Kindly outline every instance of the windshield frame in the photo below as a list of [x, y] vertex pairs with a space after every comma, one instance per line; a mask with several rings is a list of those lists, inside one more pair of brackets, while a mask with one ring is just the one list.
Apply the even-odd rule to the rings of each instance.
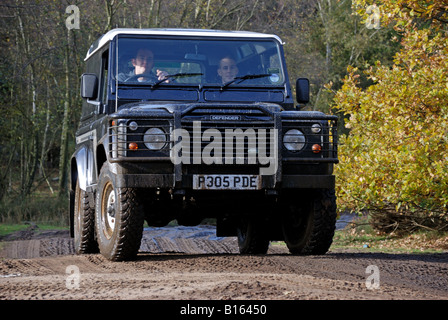
[[[141, 40], [168, 41], [187, 41], [184, 43], [196, 43], [206, 46], [218, 41], [221, 44], [227, 41], [237, 47], [237, 43], [241, 48], [245, 45], [252, 46], [264, 44], [266, 46], [268, 44], [272, 46], [263, 52], [252, 52], [250, 58], [256, 60], [268, 55], [267, 50], [273, 51], [271, 57], [275, 57], [276, 66], [271, 68], [273, 76], [276, 75], [280, 80], [276, 82], [270, 81], [266, 81], [263, 83], [257, 83], [253, 81], [236, 81], [233, 83], [225, 86], [226, 91], [233, 88], [262, 88], [267, 89], [283, 87], [287, 85], [288, 81], [285, 63], [283, 55], [282, 44], [276, 38], [270, 37], [263, 38], [257, 37], [241, 37], [205, 36], [160, 35], [124, 34], [118, 34], [114, 39], [116, 49], [111, 51], [114, 56], [110, 58], [113, 63], [111, 77], [116, 87], [116, 92], [121, 87], [147, 87], [153, 85], [156, 81], [137, 82], [135, 81], [127, 82], [119, 81], [116, 76], [120, 74], [119, 66], [120, 64], [119, 58], [122, 53], [120, 49], [120, 41], [137, 41]], [[161, 82], [155, 88], [170, 87], [188, 87], [207, 88], [218, 87], [222, 88], [224, 83], [205, 81], [198, 83], [185, 83], [177, 81]], [[207, 65], [209, 74], [213, 71], [214, 66], [209, 61], [200, 61]], [[256, 73], [243, 71], [237, 75], [242, 77]], [[185, 53], [185, 62], [187, 56], [196, 54], [187, 50]], [[244, 60], [240, 57], [238, 57], [238, 63]], [[200, 57], [205, 54], [196, 53]], [[261, 77], [248, 78], [251, 79], [257, 79]], [[195, 59], [190, 59], [189, 63]], [[178, 63], [183, 63], [179, 59]], [[248, 54], [245, 58], [249, 57]]]

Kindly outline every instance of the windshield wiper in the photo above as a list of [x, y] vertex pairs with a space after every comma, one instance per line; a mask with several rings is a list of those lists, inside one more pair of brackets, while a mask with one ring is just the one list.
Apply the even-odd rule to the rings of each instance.
[[164, 79], [158, 81], [151, 86], [153, 88], [158, 86], [162, 83], [169, 79], [176, 78], [184, 77], [201, 76], [204, 74], [202, 73], [175, 73], [177, 74], [167, 75], [166, 75]]
[[272, 75], [270, 74], [257, 74], [253, 75], [251, 74], [247, 74], [249, 75], [240, 76], [236, 77], [232, 80], [224, 84], [221, 88], [221, 90], [222, 90], [231, 84], [236, 82], [237, 80], [238, 82], [238, 84], [246, 80], [251, 79], [255, 79], [259, 78], [268, 77]]

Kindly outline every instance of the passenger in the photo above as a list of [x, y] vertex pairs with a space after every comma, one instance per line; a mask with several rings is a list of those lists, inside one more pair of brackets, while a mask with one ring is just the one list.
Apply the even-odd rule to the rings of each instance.
[[234, 59], [229, 56], [226, 56], [220, 60], [219, 67], [217, 71], [219, 76], [221, 77], [222, 81], [223, 84], [227, 83], [235, 79], [239, 71], [239, 70]]

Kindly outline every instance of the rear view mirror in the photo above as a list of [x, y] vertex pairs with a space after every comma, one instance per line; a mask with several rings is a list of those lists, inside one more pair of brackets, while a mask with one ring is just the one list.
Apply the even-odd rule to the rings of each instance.
[[81, 94], [82, 98], [92, 99], [96, 99], [97, 98], [98, 88], [98, 79], [96, 75], [90, 73], [86, 73], [81, 75]]
[[304, 104], [308, 103], [310, 98], [309, 95], [309, 90], [310, 92], [309, 85], [309, 80], [306, 78], [298, 78], [296, 82], [296, 99], [298, 103]]
[[184, 57], [185, 59], [192, 60], [201, 61], [205, 61], [207, 60], [206, 56], [202, 54], [186, 53]]

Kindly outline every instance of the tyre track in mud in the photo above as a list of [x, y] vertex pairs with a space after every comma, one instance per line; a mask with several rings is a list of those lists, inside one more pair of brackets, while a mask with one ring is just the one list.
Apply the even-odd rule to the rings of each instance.
[[[196, 228], [157, 228], [145, 230], [137, 260], [129, 262], [110, 262], [98, 254], [77, 256], [73, 254], [73, 243], [66, 232], [41, 232], [28, 235], [27, 240], [4, 241], [0, 263], [0, 299], [156, 299], [172, 300], [209, 299], [231, 300], [236, 299], [258, 299], [281, 300], [310, 299], [448, 299], [448, 254], [394, 254], [332, 251], [322, 256], [294, 256], [289, 254], [285, 246], [276, 244], [271, 246], [267, 255], [239, 255], [235, 238], [218, 238], [214, 236], [214, 228], [205, 226]], [[366, 286], [367, 275], [366, 268], [370, 265], [378, 266], [380, 285], [379, 289], [369, 290]], [[67, 266], [76, 266], [79, 270], [79, 289], [67, 288]]]

